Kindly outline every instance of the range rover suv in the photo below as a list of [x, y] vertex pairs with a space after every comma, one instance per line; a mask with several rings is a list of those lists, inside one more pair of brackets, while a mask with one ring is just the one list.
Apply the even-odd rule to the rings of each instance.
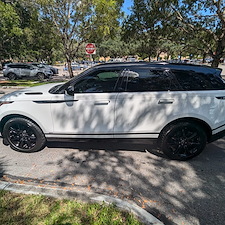
[[108, 63], [95, 66], [85, 71], [78, 76], [65, 83], [51, 84], [29, 88], [8, 94], [0, 98], [0, 128], [3, 138], [3, 143], [10, 145], [13, 150], [24, 152], [34, 152], [43, 149], [47, 141], [52, 140], [84, 138], [97, 138], [158, 139], [159, 147], [169, 158], [179, 160], [186, 160], [194, 157], [201, 153], [206, 144], [223, 136], [225, 128], [225, 85], [221, 77], [221, 70], [203, 66], [171, 64], [166, 63], [162, 64], [139, 62], [131, 63]]

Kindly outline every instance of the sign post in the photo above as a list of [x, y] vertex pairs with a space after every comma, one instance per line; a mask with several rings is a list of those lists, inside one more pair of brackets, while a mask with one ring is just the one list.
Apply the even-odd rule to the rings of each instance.
[[91, 62], [92, 60], [92, 54], [96, 54], [96, 47], [94, 43], [88, 43], [85, 48], [86, 54], [88, 54], [90, 57]]

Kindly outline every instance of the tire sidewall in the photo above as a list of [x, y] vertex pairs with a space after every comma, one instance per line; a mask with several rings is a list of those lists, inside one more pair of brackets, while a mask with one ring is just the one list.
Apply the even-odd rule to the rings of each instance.
[[[165, 155], [169, 157], [171, 159], [184, 161], [192, 158], [198, 155], [202, 152], [206, 145], [207, 139], [205, 131], [198, 125], [194, 123], [186, 122], [182, 122], [180, 123], [171, 125], [166, 129], [163, 132], [161, 139], [161, 149]], [[201, 143], [196, 152], [191, 155], [187, 157], [182, 157], [178, 155], [174, 155], [170, 149], [168, 147], [167, 143], [169, 139], [181, 129], [185, 127], [190, 128], [195, 130], [197, 132], [198, 136], [200, 139]]]
[[[13, 118], [9, 120], [8, 120], [5, 125], [3, 129], [3, 137], [9, 144], [12, 149], [16, 151], [23, 152], [36, 152], [42, 150], [45, 145], [46, 141], [46, 139], [43, 132], [42, 131], [36, 124], [29, 120], [24, 118]], [[15, 145], [11, 140], [9, 137], [9, 129], [12, 125], [20, 123], [26, 126], [33, 131], [36, 137], [36, 142], [35, 146], [30, 149], [23, 149], [16, 146]]]

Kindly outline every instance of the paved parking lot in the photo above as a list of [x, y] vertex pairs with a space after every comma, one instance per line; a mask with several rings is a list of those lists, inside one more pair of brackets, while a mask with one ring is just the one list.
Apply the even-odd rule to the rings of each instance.
[[147, 210], [166, 224], [205, 224], [220, 225], [224, 224], [225, 216], [224, 212], [225, 202], [225, 173], [224, 169], [225, 157], [225, 139], [221, 139], [216, 142], [208, 145], [204, 152], [196, 158], [186, 162], [171, 161], [165, 158], [158, 153], [155, 147], [150, 144], [136, 144], [102, 140], [96, 141], [78, 142], [69, 144], [63, 143], [49, 143], [49, 146], [39, 152], [31, 154], [27, 154], [16, 152], [7, 147], [0, 144], [0, 169], [3, 179], [8, 179], [16, 181], [20, 183], [29, 182], [35, 182], [39, 185], [59, 185], [80, 190], [91, 191], [110, 195], [131, 200], [135, 202]]

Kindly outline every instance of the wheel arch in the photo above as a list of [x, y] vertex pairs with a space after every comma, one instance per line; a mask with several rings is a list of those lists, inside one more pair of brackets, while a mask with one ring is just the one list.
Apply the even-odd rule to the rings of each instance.
[[15, 117], [19, 118], [22, 118], [27, 119], [31, 121], [35, 124], [43, 131], [43, 130], [39, 124], [30, 118], [26, 116], [18, 114], [10, 114], [12, 115], [8, 115], [2, 118], [0, 124], [0, 132], [2, 133], [4, 126], [8, 120], [12, 119], [13, 118], [17, 118]]
[[186, 117], [184, 118], [177, 119], [173, 121], [172, 121], [165, 126], [164, 127], [160, 132], [159, 137], [158, 139], [160, 140], [163, 130], [167, 128], [167, 127], [180, 122], [189, 122], [194, 123], [200, 126], [206, 131], [207, 141], [209, 141], [212, 136], [212, 130], [208, 123], [207, 123], [204, 121], [200, 119], [191, 117]]

